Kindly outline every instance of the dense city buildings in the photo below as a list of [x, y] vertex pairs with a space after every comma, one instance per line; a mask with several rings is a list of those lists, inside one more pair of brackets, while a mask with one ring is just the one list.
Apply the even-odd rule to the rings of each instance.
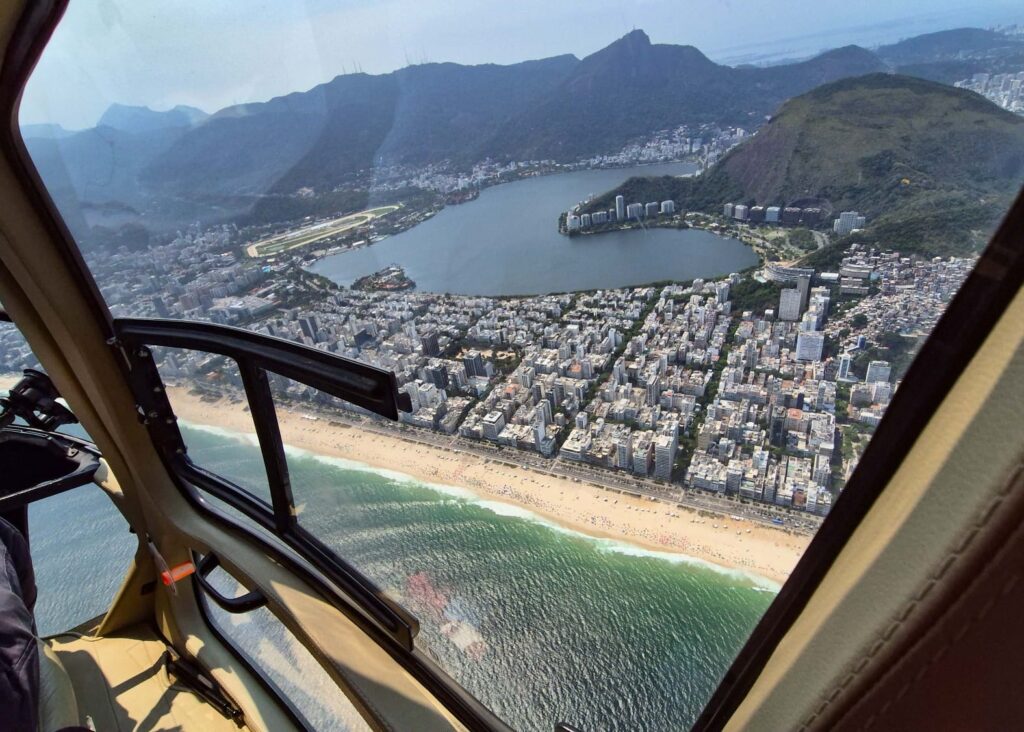
[[562, 232], [570, 234], [595, 230], [604, 230], [607, 225], [615, 225], [643, 224], [662, 218], [668, 220], [676, 215], [677, 209], [674, 201], [668, 200], [643, 203], [639, 202], [625, 203], [624, 197], [620, 195], [616, 197], [615, 209], [578, 214], [579, 206], [565, 214], [563, 226], [559, 225]]
[[984, 96], [1001, 107], [1017, 114], [1024, 114], [1024, 70], [1013, 73], [976, 73], [969, 79], [956, 82], [954, 86], [972, 90]]
[[723, 204], [722, 214], [726, 219], [741, 222], [792, 225], [816, 226], [821, 223], [824, 213], [820, 207], [805, 207], [755, 206], [730, 202]]
[[[568, 163], [545, 159], [498, 162], [490, 159], [477, 162], [467, 169], [445, 162], [414, 166], [383, 164], [375, 167], [369, 193], [385, 194], [415, 189], [440, 194], [455, 203], [471, 200], [480, 189], [538, 174], [628, 166], [686, 160], [693, 161], [699, 170], [704, 170], [718, 160], [724, 153], [749, 136], [743, 128], [700, 125], [658, 131], [628, 144], [616, 152], [591, 157]], [[617, 221], [625, 221], [625, 212], [617, 207], [614, 212]]]
[[[116, 316], [193, 318], [238, 325], [392, 370], [412, 409], [399, 418], [408, 426], [550, 459], [590, 465], [646, 484], [714, 492], [820, 514], [826, 513], [896, 390], [914, 344], [930, 330], [974, 263], [966, 258], [924, 259], [852, 245], [834, 273], [768, 263], [753, 276], [778, 288], [778, 298], [759, 311], [737, 311], [729, 295], [751, 275], [732, 275], [722, 280], [519, 298], [345, 289], [306, 274], [299, 254], [259, 260], [240, 256], [231, 244], [238, 235], [230, 226], [184, 232], [140, 257], [124, 248], [92, 263], [104, 295]], [[191, 353], [164, 350], [159, 358], [166, 377], [202, 389], [240, 389], [240, 380], [226, 377], [211, 381], [210, 374], [231, 372]], [[36, 362], [13, 330], [0, 331], [5, 371], [17, 371]], [[622, 208], [644, 215], [672, 215], [671, 201], [627, 204], [619, 199], [609, 217]], [[325, 404], [330, 399], [283, 379], [275, 379], [274, 388], [295, 398]]]

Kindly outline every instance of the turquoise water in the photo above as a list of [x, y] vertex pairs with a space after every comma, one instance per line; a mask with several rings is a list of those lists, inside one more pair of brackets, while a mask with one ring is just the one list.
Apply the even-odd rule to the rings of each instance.
[[[584, 730], [681, 730], [693, 722], [722, 675], [774, 595], [771, 583], [678, 557], [649, 552], [629, 544], [592, 538], [557, 527], [508, 504], [478, 500], [459, 488], [425, 485], [402, 475], [289, 448], [288, 460], [300, 523], [403, 602], [423, 623], [417, 641], [457, 680], [511, 725], [522, 730], [550, 730], [556, 721], [567, 721]], [[205, 467], [235, 475], [249, 485], [259, 485], [260, 457], [252, 439], [203, 428], [183, 427], [193, 460]]]
[[[650, 552], [627, 543], [591, 538], [559, 527], [508, 504], [481, 500], [459, 488], [423, 484], [403, 475], [289, 448], [288, 459], [300, 522], [403, 603], [423, 624], [417, 642], [464, 686], [516, 729], [549, 731], [556, 721], [566, 721], [588, 732], [607, 730], [682, 730], [694, 721], [719, 679], [774, 596], [772, 583], [738, 573], [724, 571], [681, 556]], [[66, 629], [107, 609], [123, 577], [136, 542], [121, 517], [100, 489], [89, 486], [35, 504], [31, 510], [32, 546], [40, 591], [37, 615], [41, 634]], [[261, 459], [252, 437], [182, 425], [192, 458], [203, 467], [229, 475], [259, 494], [265, 490]], [[248, 646], [267, 649], [275, 645], [261, 642], [278, 624], [240, 622], [234, 631], [253, 634]], [[328, 714], [311, 717], [330, 727]]]

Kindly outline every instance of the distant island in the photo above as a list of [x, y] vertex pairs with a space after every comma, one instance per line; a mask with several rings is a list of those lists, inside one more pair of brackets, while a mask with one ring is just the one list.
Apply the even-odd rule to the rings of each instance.
[[409, 278], [402, 267], [397, 265], [391, 265], [383, 269], [358, 279], [352, 284], [352, 288], [358, 290], [394, 292], [413, 289], [416, 285], [415, 281]]

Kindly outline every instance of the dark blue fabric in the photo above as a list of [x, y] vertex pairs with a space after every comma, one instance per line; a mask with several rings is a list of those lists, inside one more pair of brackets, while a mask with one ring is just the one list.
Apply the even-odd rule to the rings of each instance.
[[0, 517], [0, 725], [4, 729], [33, 732], [38, 728], [39, 656], [33, 610], [36, 598], [36, 587], [28, 545], [24, 538], [9, 522]]

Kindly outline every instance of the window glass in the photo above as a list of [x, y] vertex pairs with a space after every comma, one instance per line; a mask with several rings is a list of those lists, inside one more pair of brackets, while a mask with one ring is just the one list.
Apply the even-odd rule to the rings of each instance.
[[97, 485], [87, 485], [31, 504], [29, 508], [29, 535], [38, 595], [35, 612], [38, 635], [43, 636], [64, 631], [103, 614], [108, 610], [128, 572], [138, 544], [127, 523], [109, 498]]
[[[107, 495], [97, 485], [86, 485], [30, 504], [28, 511], [30, 543], [38, 595], [34, 612], [40, 636], [65, 631], [106, 612], [125, 578], [137, 546], [137, 541], [123, 517]], [[13, 324], [0, 323], [0, 397], [21, 380], [23, 368], [42, 368], [21, 333]], [[59, 426], [58, 431], [85, 440], [92, 440], [79, 423]], [[25, 426], [19, 417], [14, 424]]]
[[[242, 614], [233, 614], [224, 610], [200, 591], [205, 612], [220, 633], [266, 678], [311, 730], [339, 730], [345, 732], [362, 732], [370, 727], [313, 656], [265, 606]], [[208, 578], [213, 587], [225, 597], [233, 598], [246, 594], [246, 589], [228, 572], [219, 567], [210, 573]]]
[[[656, 670], [694, 653], [704, 634], [674, 633], [669, 639], [656, 630], [665, 614], [681, 613], [697, 593], [704, 599], [697, 605], [729, 620], [717, 631], [710, 657], [691, 668], [695, 685], [713, 683], [719, 664], [741, 645], [751, 621], [771, 600], [773, 583], [753, 576], [721, 574], [710, 565], [697, 566], [656, 548], [661, 541], [685, 544], [689, 531], [674, 524], [676, 505], [591, 489], [581, 491], [571, 479], [556, 479], [538, 469], [522, 468], [498, 452], [481, 449], [466, 457], [459, 447], [422, 436], [421, 431], [360, 415], [330, 396], [274, 374], [272, 384], [299, 524], [351, 563], [418, 618], [422, 626], [415, 643], [500, 716], [518, 727], [540, 728], [551, 718], [607, 718], [620, 696], [643, 692], [669, 716], [678, 691]], [[550, 696], [551, 679], [582, 673], [608, 703]], [[583, 533], [590, 513], [603, 531], [628, 530], [647, 545], [646, 532], [660, 531], [651, 549]], [[561, 528], [546, 512], [569, 503], [575, 504], [573, 528]], [[596, 646], [619, 660], [613, 672], [606, 664], [579, 664]], [[543, 673], [518, 674], [524, 653], [544, 655]], [[742, 535], [751, 548], [764, 548], [764, 529]], [[524, 509], [505, 503], [506, 497], [519, 495], [528, 503]], [[617, 515], [628, 512], [638, 519], [618, 524]], [[629, 629], [617, 625], [615, 617], [631, 617]], [[732, 532], [743, 534], [744, 522], [731, 522]], [[787, 540], [784, 551], [796, 552], [797, 543]], [[612, 626], [616, 636], [598, 640]], [[651, 594], [659, 585], [672, 590]]]
[[[613, 0], [595, 5], [419, 4], [271, 3], [257, 14], [240, 5], [71, 4], [27, 88], [20, 115], [27, 148], [115, 315], [207, 320], [293, 341], [392, 371], [412, 410], [391, 424], [282, 377], [271, 375], [299, 523], [408, 607], [424, 624], [418, 643], [471, 692], [517, 728], [548, 729], [559, 719], [587, 729], [680, 729], [690, 724], [844, 489], [913, 361], [1024, 181], [1023, 36], [994, 0], [956, 9], [957, 19], [871, 0], [871, 26], [859, 6], [822, 13], [805, 1], [745, 13], [679, 12], [677, 3], [653, 0], [630, 31], [635, 5]], [[230, 362], [207, 370], [200, 355], [162, 367], [194, 461], [265, 498], [266, 480], [245, 401]], [[0, 360], [18, 369], [19, 352]]]
[[231, 358], [187, 349], [154, 347], [152, 351], [159, 373], [167, 388], [167, 395], [185, 442], [189, 459], [197, 466], [224, 477], [261, 499], [269, 505], [271, 501], [266, 472], [237, 363]]
[[27, 342], [21, 334], [17, 327], [9, 323], [0, 323], [0, 374], [3, 374], [3, 386], [5, 390], [14, 385], [20, 378], [23, 370], [29, 368], [39, 369], [39, 364]]

